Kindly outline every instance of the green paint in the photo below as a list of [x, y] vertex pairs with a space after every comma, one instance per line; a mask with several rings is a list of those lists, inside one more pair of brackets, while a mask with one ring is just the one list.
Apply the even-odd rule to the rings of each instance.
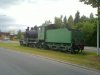
[[50, 42], [61, 43], [71, 43], [71, 31], [70, 31], [66, 28], [61, 28], [59, 29], [55, 29], [47, 30], [46, 35], [46, 42]]

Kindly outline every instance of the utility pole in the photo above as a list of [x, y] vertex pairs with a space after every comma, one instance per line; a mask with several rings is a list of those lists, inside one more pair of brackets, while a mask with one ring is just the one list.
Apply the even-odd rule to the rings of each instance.
[[[99, 54], [99, 14], [98, 12], [97, 24], [97, 57]], [[99, 6], [97, 10], [99, 11]]]
[[99, 7], [100, 0], [96, 0], [98, 4], [97, 9], [97, 56], [99, 56], [99, 25], [100, 21], [99, 23], [100, 15], [100, 5]]

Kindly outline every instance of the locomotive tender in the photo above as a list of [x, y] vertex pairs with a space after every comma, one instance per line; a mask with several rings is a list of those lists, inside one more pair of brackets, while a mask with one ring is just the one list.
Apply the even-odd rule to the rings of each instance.
[[83, 36], [80, 30], [71, 29], [67, 27], [59, 28], [57, 28], [55, 24], [51, 24], [47, 26], [43, 26], [31, 28], [31, 30], [29, 30], [29, 27], [27, 28], [25, 34], [24, 33], [24, 38], [20, 40], [20, 45], [25, 46], [35, 47], [40, 48], [49, 49], [53, 49], [57, 50], [66, 51], [73, 53], [78, 53], [80, 51], [84, 50], [84, 43]]

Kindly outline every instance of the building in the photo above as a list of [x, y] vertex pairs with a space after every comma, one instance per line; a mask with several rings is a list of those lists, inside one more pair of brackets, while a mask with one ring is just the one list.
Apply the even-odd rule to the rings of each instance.
[[17, 40], [17, 35], [15, 34], [11, 35], [10, 36], [10, 40]]
[[10, 33], [4, 32], [0, 32], [0, 40], [5, 40], [9, 39], [10, 35]]

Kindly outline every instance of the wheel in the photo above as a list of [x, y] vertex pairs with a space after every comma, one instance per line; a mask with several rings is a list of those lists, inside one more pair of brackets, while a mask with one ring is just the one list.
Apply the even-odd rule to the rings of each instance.
[[21, 40], [20, 42], [20, 46], [23, 46], [23, 42]]
[[49, 48], [45, 43], [43, 46], [44, 49], [49, 49]]

